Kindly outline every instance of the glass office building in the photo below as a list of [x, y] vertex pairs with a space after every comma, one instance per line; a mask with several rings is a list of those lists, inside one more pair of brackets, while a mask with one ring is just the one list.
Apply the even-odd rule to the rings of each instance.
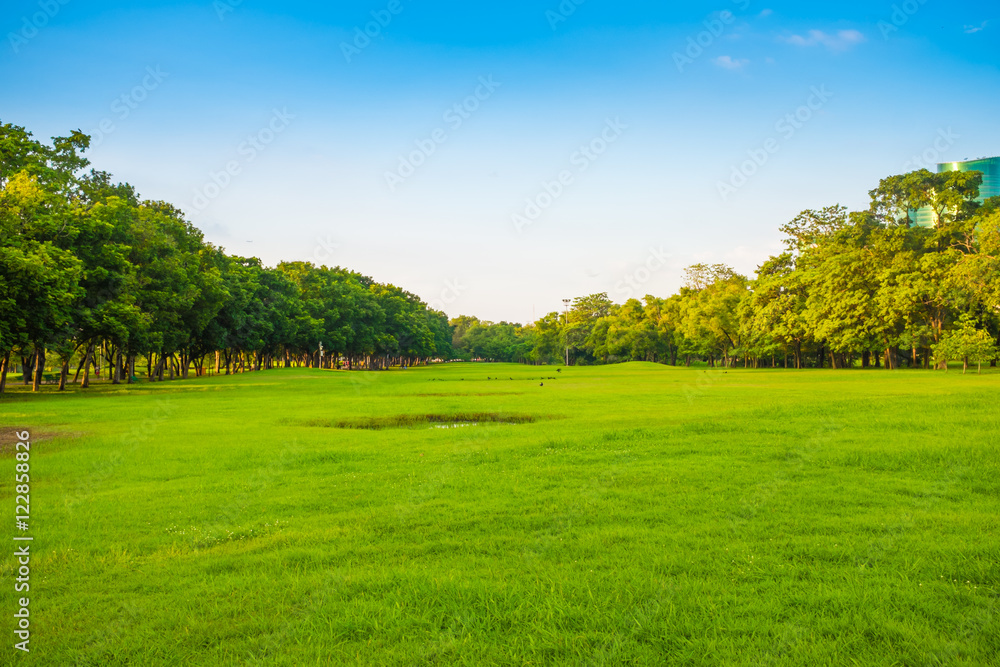
[[979, 171], [983, 173], [983, 182], [980, 192], [980, 203], [988, 198], [1000, 196], [1000, 157], [994, 157], [962, 162], [943, 163], [938, 165], [938, 173], [953, 171]]
[[[953, 171], [980, 171], [983, 175], [983, 182], [980, 189], [980, 196], [978, 200], [981, 203], [990, 197], [1000, 197], [1000, 157], [994, 157], [967, 161], [943, 163], [938, 165], [938, 174]], [[935, 213], [929, 208], [924, 208], [914, 212], [914, 225], [925, 227], [932, 227], [936, 225]]]

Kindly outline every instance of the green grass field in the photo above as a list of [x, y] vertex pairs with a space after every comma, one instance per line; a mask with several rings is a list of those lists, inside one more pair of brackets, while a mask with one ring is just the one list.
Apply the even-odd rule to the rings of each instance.
[[709, 371], [642, 364], [566, 369], [459, 364], [373, 374], [292, 370], [31, 396], [18, 385], [0, 403], [7, 544], [15, 534], [11, 426], [31, 430], [31, 654], [13, 651], [15, 560], [3, 557], [4, 664], [71, 665], [457, 665], [1000, 665], [1000, 376], [914, 371]]

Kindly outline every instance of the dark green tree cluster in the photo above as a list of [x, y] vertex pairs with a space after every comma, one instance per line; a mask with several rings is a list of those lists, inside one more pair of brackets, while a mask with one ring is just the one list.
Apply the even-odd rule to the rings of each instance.
[[469, 316], [462, 316], [449, 321], [453, 331], [452, 347], [460, 357], [466, 360], [478, 360], [496, 362], [524, 363], [532, 360], [531, 352], [534, 346], [534, 337], [530, 329], [526, 329], [519, 324], [503, 322], [493, 323]]
[[[481, 322], [473, 337], [456, 336], [455, 346], [461, 353], [497, 359], [552, 363], [568, 355], [571, 363], [587, 364], [639, 360], [673, 364], [702, 360], [712, 365], [762, 367], [946, 367], [949, 361], [996, 364], [1000, 326], [1000, 201], [977, 202], [983, 175], [977, 172], [932, 173], [925, 170], [885, 179], [870, 193], [871, 205], [868, 211], [850, 213], [840, 205], [802, 213], [783, 227], [785, 251], [763, 263], [752, 280], [723, 265], [696, 265], [688, 268], [680, 292], [666, 299], [649, 296], [616, 306], [603, 294], [577, 298], [566, 314], [550, 313], [529, 327], [507, 329]], [[936, 223], [932, 228], [915, 225], [915, 213], [929, 210]], [[474, 341], [496, 340], [502, 349], [474, 347]]]
[[40, 386], [46, 364], [60, 367], [59, 388], [65, 388], [73, 363], [84, 387], [89, 385], [91, 368], [99, 374], [103, 366], [113, 383], [134, 381], [137, 363], [145, 363], [145, 375], [154, 380], [187, 376], [192, 367], [199, 376], [214, 362], [216, 372], [237, 372], [298, 364], [331, 368], [338, 364], [375, 369], [451, 355], [452, 331], [443, 313], [431, 311], [416, 295], [347, 270], [299, 262], [264, 268], [258, 259], [232, 256], [206, 241], [178, 209], [162, 201], [141, 201], [131, 185], [114, 182], [108, 173], [87, 169], [89, 137], [77, 131], [46, 146], [20, 126], [0, 124], [0, 393], [12, 368], [19, 363], [25, 382]]

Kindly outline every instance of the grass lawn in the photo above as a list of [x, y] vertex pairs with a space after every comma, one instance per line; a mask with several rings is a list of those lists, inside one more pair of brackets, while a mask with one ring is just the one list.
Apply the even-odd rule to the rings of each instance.
[[287, 370], [156, 384], [31, 395], [8, 379], [13, 393], [0, 399], [3, 493], [9, 553], [15, 537], [12, 427], [31, 430], [31, 654], [13, 650], [15, 558], [2, 558], [3, 664], [48, 665], [427, 665], [1000, 665], [1000, 374], [968, 375], [915, 371], [710, 371], [641, 364], [562, 370], [506, 365], [456, 364], [381, 373]]

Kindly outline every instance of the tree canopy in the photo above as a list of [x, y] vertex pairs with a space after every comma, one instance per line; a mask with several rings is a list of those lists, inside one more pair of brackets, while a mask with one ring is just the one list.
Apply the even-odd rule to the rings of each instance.
[[18, 355], [27, 381], [30, 368], [37, 386], [47, 354], [55, 353], [62, 362], [61, 386], [65, 386], [71, 360], [78, 359], [86, 387], [91, 368], [100, 373], [102, 358], [114, 382], [133, 380], [136, 360], [145, 360], [150, 379], [205, 372], [205, 358], [214, 355], [217, 371], [257, 370], [291, 363], [329, 367], [339, 364], [377, 368], [452, 355], [451, 332], [445, 314], [431, 310], [417, 295], [343, 268], [293, 262], [265, 268], [258, 259], [229, 255], [206, 241], [180, 210], [166, 202], [141, 200], [132, 185], [114, 182], [107, 172], [84, 171], [90, 164], [81, 155], [90, 139], [77, 131], [46, 146], [20, 126], [0, 124], [0, 358], [4, 380]]

